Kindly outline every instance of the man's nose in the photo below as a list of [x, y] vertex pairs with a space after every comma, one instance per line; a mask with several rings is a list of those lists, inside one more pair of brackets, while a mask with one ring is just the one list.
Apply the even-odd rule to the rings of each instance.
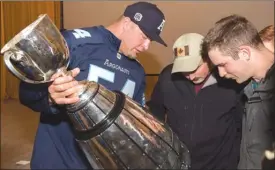
[[190, 74], [186, 76], [186, 78], [192, 81], [193, 79], [194, 81], [195, 75], [194, 74]]
[[223, 77], [227, 74], [224, 68], [220, 67], [218, 67], [218, 69], [220, 77]]
[[190, 75], [190, 80], [193, 81], [194, 80], [196, 76], [193, 74]]
[[151, 42], [149, 39], [147, 39], [144, 41], [143, 48], [145, 51], [148, 50], [149, 47]]

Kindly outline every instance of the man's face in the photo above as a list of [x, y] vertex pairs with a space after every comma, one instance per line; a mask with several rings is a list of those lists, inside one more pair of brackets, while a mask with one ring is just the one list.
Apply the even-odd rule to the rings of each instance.
[[127, 56], [131, 58], [136, 58], [137, 54], [144, 51], [148, 50], [149, 46], [151, 41], [150, 40], [141, 30], [136, 24], [130, 21], [129, 20], [129, 25], [125, 28], [122, 41], [123, 45], [123, 53]]
[[242, 83], [252, 77], [252, 72], [253, 68], [251, 68], [249, 64], [249, 60], [247, 57], [243, 57], [240, 55], [239, 54], [239, 59], [234, 59], [230, 56], [226, 56], [221, 53], [218, 49], [212, 49], [214, 50], [210, 50], [208, 54], [209, 54], [210, 59], [214, 65], [218, 67], [219, 75], [228, 79], [233, 79], [238, 83]]
[[183, 74], [187, 79], [191, 81], [195, 84], [199, 84], [203, 82], [206, 78], [209, 75], [210, 71], [208, 64], [206, 62], [202, 62], [197, 69], [191, 72], [183, 72]]

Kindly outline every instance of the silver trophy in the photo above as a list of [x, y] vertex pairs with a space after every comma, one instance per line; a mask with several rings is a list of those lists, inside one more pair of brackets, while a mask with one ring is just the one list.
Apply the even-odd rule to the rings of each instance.
[[[118, 91], [110, 91], [103, 86], [97, 83], [84, 80], [81, 83], [83, 88], [78, 93], [80, 101], [74, 104], [66, 105], [67, 113], [73, 125], [74, 129], [75, 138], [89, 162], [94, 169], [189, 169], [191, 163], [189, 150], [172, 131], [166, 123], [160, 121], [150, 114], [146, 108], [142, 107], [127, 96]], [[51, 82], [51, 76], [57, 72], [68, 74], [67, 67], [69, 63], [69, 52], [67, 44], [63, 37], [57, 28], [47, 15], [40, 15], [38, 19], [25, 28], [6, 44], [1, 51], [4, 55], [4, 60], [7, 67], [16, 77], [28, 83], [37, 84]]]

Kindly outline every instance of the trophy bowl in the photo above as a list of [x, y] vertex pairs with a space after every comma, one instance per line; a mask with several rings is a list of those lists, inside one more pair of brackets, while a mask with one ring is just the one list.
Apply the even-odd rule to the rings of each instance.
[[67, 67], [69, 63], [69, 50], [67, 44], [65, 40], [58, 29], [53, 23], [46, 13], [39, 16], [37, 20], [36, 20], [25, 28], [11, 39], [1, 50], [4, 55], [4, 61], [7, 67], [15, 76], [24, 81], [30, 83], [37, 84], [50, 82], [53, 74], [60, 71], [65, 72]]

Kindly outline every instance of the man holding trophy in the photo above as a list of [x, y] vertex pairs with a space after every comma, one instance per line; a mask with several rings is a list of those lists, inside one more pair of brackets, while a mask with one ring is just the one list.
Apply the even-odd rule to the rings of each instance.
[[[1, 50], [5, 53], [5, 62], [9, 69], [18, 77], [23, 80], [20, 84], [20, 100], [22, 104], [37, 112], [41, 112], [40, 122], [36, 136], [31, 163], [31, 169], [72, 169], [107, 168], [118, 169], [122, 168], [131, 169], [144, 168], [148, 169], [161, 168], [179, 168], [188, 169], [188, 151], [169, 128], [162, 124], [139, 106], [144, 105], [145, 73], [143, 68], [135, 58], [138, 53], [147, 50], [151, 41], [155, 41], [166, 46], [165, 42], [159, 36], [163, 28], [165, 21], [164, 15], [156, 5], [145, 2], [139, 2], [128, 6], [122, 16], [115, 22], [108, 27], [100, 26], [63, 31], [62, 34], [67, 42], [64, 43], [59, 35], [44, 17], [31, 25]], [[80, 148], [75, 139], [75, 133], [79, 142], [81, 146]], [[100, 84], [93, 84], [83, 80], [93, 81]], [[24, 77], [15, 68], [26, 74]], [[89, 134], [82, 134], [87, 130]], [[70, 105], [67, 109], [64, 105]], [[66, 73], [67, 69], [72, 71]], [[117, 91], [113, 93], [108, 90]], [[122, 93], [128, 96], [123, 97]]]

